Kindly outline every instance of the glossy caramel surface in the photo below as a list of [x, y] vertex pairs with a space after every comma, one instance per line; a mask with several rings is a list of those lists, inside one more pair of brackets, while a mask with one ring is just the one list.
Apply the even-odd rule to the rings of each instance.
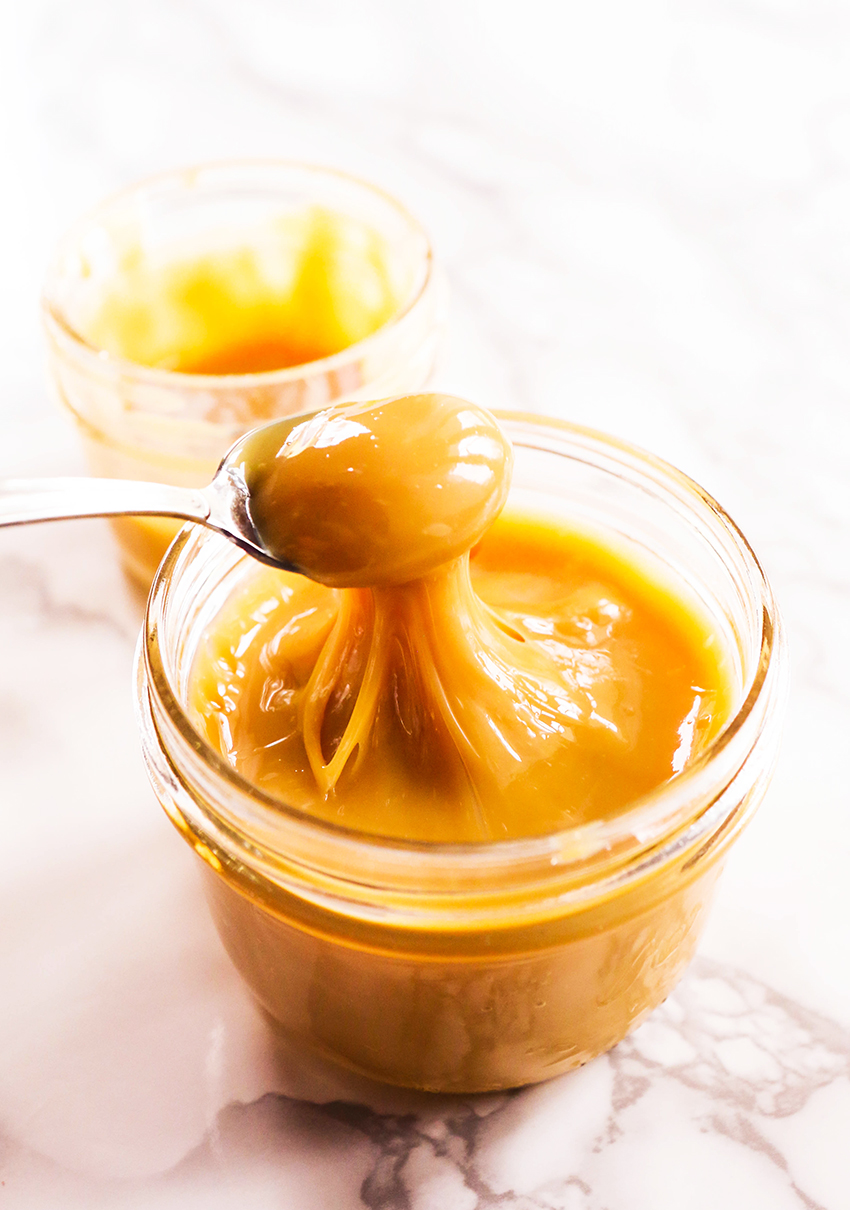
[[242, 591], [227, 602], [194, 662], [191, 709], [206, 737], [243, 776], [269, 794], [319, 816], [365, 832], [426, 841], [473, 841], [528, 836], [614, 815], [680, 770], [721, 726], [731, 707], [727, 669], [715, 638], [698, 614], [604, 542], [539, 519], [504, 514], [475, 549], [422, 580], [384, 588], [333, 590], [294, 575], [257, 567]]
[[450, 395], [426, 394], [360, 404], [338, 405], [310, 416], [277, 421], [248, 435], [228, 456], [228, 466], [238, 468], [248, 493], [250, 515], [265, 549], [280, 562], [321, 583], [337, 587], [373, 587], [400, 584], [432, 574], [436, 569], [469, 550], [490, 526], [505, 502], [512, 463], [512, 450], [493, 416], [482, 408]]

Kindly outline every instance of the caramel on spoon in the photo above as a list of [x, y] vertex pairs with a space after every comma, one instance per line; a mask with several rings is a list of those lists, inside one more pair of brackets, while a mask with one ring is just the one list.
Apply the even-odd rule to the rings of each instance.
[[317, 413], [277, 420], [240, 438], [225, 455], [209, 487], [193, 490], [150, 482], [77, 478], [0, 481], [0, 526], [90, 516], [149, 515], [172, 516], [213, 528], [259, 560], [338, 588], [392, 585], [425, 576], [473, 546], [499, 513], [508, 491], [512, 452], [495, 419], [482, 408], [450, 395], [427, 394], [363, 403], [335, 405]]

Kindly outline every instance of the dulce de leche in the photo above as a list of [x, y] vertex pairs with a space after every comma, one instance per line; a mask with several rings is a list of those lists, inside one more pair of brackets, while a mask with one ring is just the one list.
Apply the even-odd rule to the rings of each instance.
[[728, 689], [717, 644], [685, 607], [645, 582], [601, 544], [532, 520], [509, 516], [488, 533], [507, 496], [511, 449], [488, 412], [449, 396], [425, 395], [370, 404], [339, 406], [312, 418], [282, 422], [247, 438], [231, 461], [242, 461], [254, 521], [268, 549], [306, 574], [257, 573], [246, 591], [226, 604], [194, 666], [192, 703], [210, 741], [246, 778], [284, 801], [355, 829], [410, 840], [469, 842], [538, 834], [611, 816], [684, 767], [728, 715]]
[[[426, 1090], [469, 1091], [509, 1087], [556, 1075], [611, 1047], [667, 994], [692, 954], [723, 856], [756, 797], [747, 789], [716, 823], [705, 801], [687, 803], [657, 831], [626, 822], [705, 763], [740, 699], [740, 674], [728, 644], [690, 587], [660, 575], [616, 532], [514, 503], [508, 489], [514, 452], [492, 415], [461, 400], [434, 395], [335, 407], [246, 444], [242, 466], [258, 531], [268, 547], [306, 575], [246, 563], [203, 626], [186, 683], [185, 710], [216, 779], [229, 788], [220, 800], [234, 846], [191, 819], [201, 797], [214, 794], [206, 776], [184, 808], [169, 796], [166, 807], [204, 860], [212, 909], [227, 950], [264, 1007], [285, 1033], [363, 1074]], [[263, 824], [247, 822], [243, 845], [228, 794], [259, 804]]]

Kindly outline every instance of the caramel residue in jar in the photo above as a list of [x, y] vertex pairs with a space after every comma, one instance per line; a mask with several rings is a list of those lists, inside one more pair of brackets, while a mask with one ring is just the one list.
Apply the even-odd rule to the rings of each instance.
[[[340, 408], [300, 423], [313, 426], [342, 418], [364, 426], [372, 460], [342, 457], [339, 445], [316, 446], [290, 499], [285, 456], [251, 464], [273, 501], [278, 483], [284, 541], [310, 544], [321, 517], [320, 582], [258, 566], [223, 608], [194, 661], [191, 710], [206, 738], [244, 778], [275, 799], [359, 831], [412, 840], [455, 842], [524, 837], [613, 816], [683, 769], [717, 732], [730, 713], [730, 680], [719, 642], [699, 613], [599, 536], [572, 531], [556, 521], [505, 513], [492, 523], [507, 490], [509, 456], [489, 460], [486, 481], [465, 524], [443, 533], [437, 483], [449, 485], [464, 443], [438, 437], [472, 405], [435, 395], [368, 406], [390, 411], [382, 429], [368, 409]], [[388, 501], [388, 519], [403, 507], [404, 483], [416, 484], [420, 468], [428, 467], [425, 516], [442, 536], [436, 548], [410, 498], [406, 506], [415, 523], [387, 527], [381, 575], [369, 561], [350, 572], [358, 535], [370, 547], [370, 526], [383, 526], [374, 502]], [[359, 465], [370, 506], [323, 514], [319, 494], [292, 538], [287, 511], [310, 486], [344, 484]], [[416, 575], [385, 574], [390, 552], [400, 567], [420, 567]], [[490, 414], [476, 409], [480, 430], [493, 437]], [[405, 408], [417, 439], [404, 451]], [[390, 431], [399, 428], [395, 460]]]
[[390, 279], [388, 250], [379, 234], [359, 221], [317, 206], [281, 217], [254, 232], [251, 242], [233, 245], [222, 235], [222, 246], [193, 255], [160, 253], [155, 257], [132, 242], [123, 255], [109, 292], [102, 298], [84, 333], [90, 342], [112, 354], [135, 363], [192, 375], [242, 375], [280, 370], [327, 358], [372, 334], [389, 320], [400, 306], [399, 285]]

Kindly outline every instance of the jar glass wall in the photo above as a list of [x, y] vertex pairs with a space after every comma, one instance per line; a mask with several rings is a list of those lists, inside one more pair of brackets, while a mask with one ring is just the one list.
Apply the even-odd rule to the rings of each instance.
[[[243, 432], [272, 418], [318, 409], [334, 401], [368, 399], [415, 392], [428, 381], [443, 321], [445, 285], [434, 267], [428, 239], [417, 221], [393, 198], [368, 184], [333, 170], [280, 162], [235, 162], [170, 173], [125, 191], [82, 220], [62, 243], [44, 289], [43, 308], [52, 376], [60, 398], [77, 422], [92, 474], [196, 486], [209, 482], [223, 453]], [[259, 326], [278, 323], [281, 312], [251, 291], [290, 292], [287, 320], [298, 328], [302, 362], [256, 372], [232, 372], [236, 363], [223, 363], [227, 372], [187, 372], [169, 341], [203, 342], [210, 297], [222, 289], [223, 265], [231, 277], [230, 287], [242, 293], [234, 317]], [[127, 569], [146, 584], [179, 526], [166, 520], [134, 518], [115, 521]], [[328, 354], [310, 331], [311, 312], [332, 328]], [[193, 261], [212, 270], [187, 281], [186, 265]], [[316, 261], [321, 272], [297, 280], [297, 270]], [[202, 288], [206, 293], [206, 312], [192, 309]], [[257, 347], [250, 356], [270, 356]]]
[[137, 664], [143, 752], [157, 796], [201, 861], [213, 915], [231, 957], [264, 1008], [287, 1034], [362, 1074], [407, 1086], [458, 1093], [504, 1088], [549, 1078], [610, 1048], [666, 997], [692, 955], [725, 855], [761, 800], [776, 758], [784, 681], [784, 653], [777, 610], [759, 564], [738, 529], [715, 502], [678, 471], [644, 453], [595, 433], [541, 418], [505, 414], [499, 418], [514, 445], [516, 462], [508, 507], [602, 532], [659, 580], [696, 599], [731, 657], [736, 693], [733, 714], [717, 738], [679, 774], [617, 817], [523, 840], [439, 845], [384, 840], [323, 822], [266, 796], [246, 781], [198, 734], [186, 710], [194, 654], [225, 600], [255, 573], [251, 560], [214, 535], [186, 530], [170, 552], [154, 583]]

